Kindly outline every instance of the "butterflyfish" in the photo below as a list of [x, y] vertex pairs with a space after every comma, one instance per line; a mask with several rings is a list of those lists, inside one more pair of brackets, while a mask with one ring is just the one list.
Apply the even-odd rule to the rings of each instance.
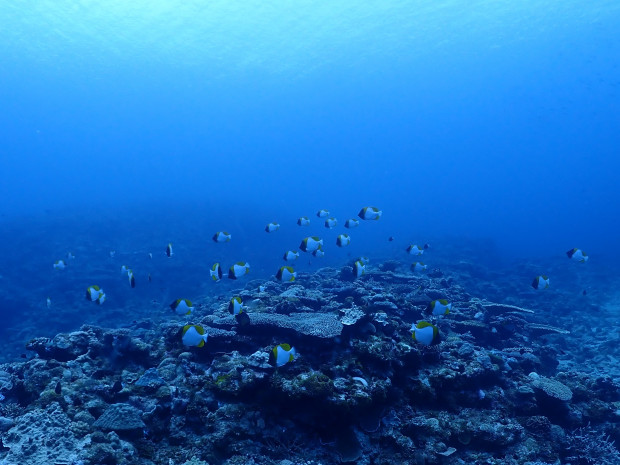
[[223, 242], [227, 242], [231, 240], [231, 234], [225, 231], [218, 231], [213, 235], [212, 240], [219, 243]]
[[283, 266], [281, 267], [280, 267], [276, 274], [276, 278], [281, 281], [286, 282], [291, 282], [295, 281], [297, 274], [292, 267], [288, 266]]
[[421, 321], [416, 324], [412, 325], [411, 329], [412, 333], [412, 337], [415, 341], [427, 346], [438, 340], [439, 335], [439, 331], [437, 327], [425, 321]]
[[382, 215], [382, 211], [375, 207], [363, 207], [358, 214], [359, 217], [364, 220], [378, 220], [380, 219]]
[[449, 314], [450, 310], [452, 310], [452, 304], [447, 301], [448, 300], [442, 299], [437, 300], [433, 300], [427, 307], [426, 311], [434, 316], [445, 315]]
[[98, 285], [94, 285], [88, 287], [86, 291], [86, 299], [90, 301], [95, 302], [100, 305], [106, 300], [106, 296], [102, 289]]
[[187, 325], [183, 327], [182, 338], [182, 342], [185, 346], [194, 347], [203, 347], [208, 339], [208, 335], [205, 331], [203, 327], [198, 325]]
[[286, 364], [293, 361], [295, 359], [296, 353], [295, 349], [288, 344], [284, 343], [278, 345], [273, 348], [272, 352], [276, 367], [281, 367]]
[[194, 309], [191, 301], [187, 299], [178, 299], [170, 304], [171, 309], [178, 315], [190, 315]]
[[229, 268], [228, 277], [230, 279], [236, 279], [245, 275], [249, 273], [250, 265], [246, 262], [237, 262]]
[[216, 282], [220, 281], [222, 279], [223, 273], [219, 262], [214, 263], [209, 271], [211, 279]]

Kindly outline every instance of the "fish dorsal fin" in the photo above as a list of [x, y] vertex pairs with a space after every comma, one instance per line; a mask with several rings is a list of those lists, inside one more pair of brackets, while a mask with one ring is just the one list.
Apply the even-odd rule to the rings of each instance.
[[287, 352], [289, 352], [291, 350], [291, 346], [289, 344], [285, 343], [281, 344], [279, 344], [279, 348], [280, 347]]
[[193, 326], [191, 325], [185, 325], [183, 328], [183, 335], [185, 335], [185, 333]]

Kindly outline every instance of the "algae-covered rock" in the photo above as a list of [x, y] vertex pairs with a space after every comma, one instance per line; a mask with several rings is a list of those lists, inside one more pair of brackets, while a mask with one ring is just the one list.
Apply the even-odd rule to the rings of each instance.
[[159, 374], [157, 368], [150, 368], [136, 381], [135, 385], [141, 387], [150, 389], [154, 390], [167, 383]]
[[32, 410], [16, 420], [15, 425], [3, 437], [2, 442], [9, 450], [4, 460], [7, 464], [35, 465], [71, 462], [81, 444], [71, 431], [71, 421], [56, 402], [46, 408]]

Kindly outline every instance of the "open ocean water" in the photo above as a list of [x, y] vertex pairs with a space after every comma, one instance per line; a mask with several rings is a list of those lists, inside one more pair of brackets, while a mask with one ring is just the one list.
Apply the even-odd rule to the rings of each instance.
[[607, 0], [516, 2], [504, 1], [177, 1], [4, 0], [0, 5], [0, 324], [0, 465], [99, 465], [103, 464], [170, 465], [482, 464], [541, 465], [620, 464], [620, 188], [620, 3]]

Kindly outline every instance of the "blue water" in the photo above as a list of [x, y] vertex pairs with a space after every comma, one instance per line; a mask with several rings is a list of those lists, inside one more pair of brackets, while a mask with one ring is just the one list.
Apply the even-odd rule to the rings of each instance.
[[[481, 245], [477, 256], [501, 262], [564, 259], [565, 250], [582, 247], [592, 258], [588, 265], [614, 266], [618, 259], [620, 110], [620, 4], [612, 1], [392, 1], [288, 2], [110, 1], [99, 4], [64, 0], [8, 1], [0, 3], [0, 173], [3, 313], [12, 325], [45, 311], [44, 298], [53, 292], [54, 305], [75, 308], [75, 318], [65, 322], [66, 330], [92, 320], [82, 296], [85, 287], [97, 281], [111, 289], [106, 307], [131, 318], [128, 303], [215, 291], [205, 281], [211, 262], [250, 261], [254, 277], [267, 278], [283, 263], [280, 256], [312, 231], [332, 243], [345, 220], [369, 204], [385, 211], [381, 221], [354, 232], [350, 250], [333, 249], [322, 264], [338, 266], [356, 255], [393, 258], [411, 242], [450, 243], [459, 259], [469, 255], [458, 243], [473, 240]], [[151, 273], [158, 292], [128, 288], [116, 270], [124, 262], [136, 269], [139, 284]], [[326, 232], [312, 214], [326, 207], [341, 221], [339, 230]], [[70, 250], [77, 258], [60, 278], [50, 266]], [[231, 230], [231, 244], [215, 244], [209, 239], [216, 230]], [[316, 221], [301, 233], [294, 220], [304, 214]], [[166, 261], [162, 251], [171, 240], [175, 245], [177, 261]], [[282, 229], [270, 236], [262, 230], [268, 221], [280, 221]], [[320, 266], [305, 256], [299, 270], [316, 270]], [[48, 328], [27, 329], [24, 340]]]

